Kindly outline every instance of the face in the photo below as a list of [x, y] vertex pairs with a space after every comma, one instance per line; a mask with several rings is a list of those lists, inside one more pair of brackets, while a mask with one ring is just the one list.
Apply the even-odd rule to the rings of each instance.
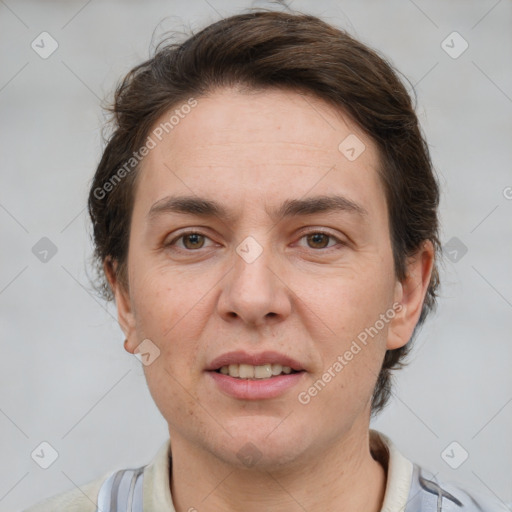
[[283, 91], [243, 92], [224, 88], [199, 101], [147, 155], [138, 175], [127, 260], [129, 292], [113, 281], [120, 322], [128, 341], [125, 348], [133, 353], [144, 339], [160, 355], [144, 368], [150, 392], [168, 423], [172, 446], [184, 446], [233, 465], [244, 463], [240, 455], [252, 451], [268, 467], [305, 460], [368, 428], [370, 399], [386, 349], [406, 344], [418, 318], [429, 275], [429, 259], [421, 256], [411, 268], [412, 284], [396, 282], [384, 191], [378, 176], [379, 157], [373, 141], [350, 120], [316, 98]]

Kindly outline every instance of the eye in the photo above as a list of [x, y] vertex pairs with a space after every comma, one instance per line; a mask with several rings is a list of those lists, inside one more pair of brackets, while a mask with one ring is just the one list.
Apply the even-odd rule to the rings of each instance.
[[[315, 249], [328, 249], [336, 245], [345, 245], [342, 241], [333, 235], [327, 232], [319, 231], [315, 231], [302, 236], [301, 239], [306, 239], [309, 247]], [[332, 239], [335, 243], [329, 246], [329, 239]]]
[[[206, 242], [211, 241], [209, 237], [200, 232], [194, 231], [189, 231], [182, 234], [164, 245], [176, 247], [181, 250], [190, 251], [198, 250], [207, 247]], [[345, 245], [345, 243], [330, 233], [322, 231], [315, 231], [306, 234], [301, 237], [300, 240], [306, 239], [309, 248], [316, 249], [329, 249], [338, 245]]]
[[[170, 246], [176, 246], [180, 249], [193, 251], [205, 247], [205, 241], [210, 239], [205, 235], [199, 232], [193, 231], [188, 231], [190, 232], [183, 233], [179, 236], [175, 238], [170, 242], [165, 245]], [[181, 246], [176, 242], [183, 241], [182, 246]]]

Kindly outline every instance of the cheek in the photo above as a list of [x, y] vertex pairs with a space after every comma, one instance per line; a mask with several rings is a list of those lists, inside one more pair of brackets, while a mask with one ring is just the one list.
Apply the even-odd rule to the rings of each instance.
[[156, 266], [150, 264], [151, 257], [132, 259], [133, 268], [130, 287], [133, 306], [138, 329], [146, 331], [146, 335], [152, 334], [159, 337], [165, 332], [170, 332], [172, 329], [192, 306], [193, 294], [191, 290], [191, 283], [185, 284], [179, 273], [173, 272], [164, 265]]
[[386, 263], [379, 265], [368, 265], [369, 269], [361, 268], [355, 268], [343, 273], [342, 277], [334, 277], [324, 280], [323, 286], [316, 288], [315, 292], [309, 294], [308, 302], [315, 305], [315, 309], [332, 329], [335, 334], [345, 339], [356, 336], [361, 330], [374, 324], [381, 314], [385, 313], [392, 304], [394, 283], [391, 273], [384, 273], [381, 268], [386, 268]]
[[322, 408], [330, 403], [351, 404], [355, 407], [363, 406], [370, 395], [379, 372], [386, 348], [387, 329], [392, 316], [388, 314], [383, 321], [381, 315], [392, 312], [393, 296], [393, 272], [382, 272], [386, 268], [392, 268], [389, 261], [376, 258], [368, 263], [367, 268], [355, 268], [338, 278], [331, 278], [309, 295], [309, 304], [313, 304], [312, 310], [318, 313], [329, 329], [330, 335], [315, 345], [321, 356], [322, 367], [319, 375], [315, 375], [315, 382], [319, 378], [328, 382], [324, 391], [321, 383], [316, 387], [322, 389], [323, 398], [317, 399], [315, 407]]
[[329, 328], [330, 335], [322, 338], [311, 333], [321, 360], [321, 364], [316, 372], [301, 390], [299, 401], [313, 417], [329, 418], [328, 424], [333, 426], [332, 435], [336, 432], [335, 426], [345, 418], [354, 417], [367, 407], [378, 376], [386, 348], [386, 338], [389, 322], [381, 322], [380, 315], [386, 313], [390, 304], [389, 299], [390, 293], [385, 283], [372, 279], [366, 280], [355, 278], [350, 280], [342, 279], [331, 282], [331, 287], [318, 298], [311, 297], [310, 304], [314, 303], [314, 310], [318, 312]]
[[194, 430], [206, 436], [209, 429], [208, 422], [198, 405], [201, 401], [196, 391], [196, 386], [190, 380], [189, 372], [184, 369], [186, 365], [181, 361], [173, 366], [171, 362], [175, 357], [164, 352], [153, 364], [144, 368], [145, 376], [148, 388], [155, 404], [170, 426], [178, 429], [189, 428], [192, 424]]
[[215, 307], [212, 296], [209, 292], [218, 280], [211, 272], [207, 274], [202, 272], [194, 276], [189, 272], [179, 272], [165, 264], [145, 268], [141, 263], [134, 275], [134, 281], [132, 289], [132, 298], [135, 314], [135, 325], [138, 339], [150, 338], [160, 349], [159, 364], [148, 368], [145, 374], [151, 387], [159, 385], [173, 393], [180, 392], [180, 383], [190, 389], [194, 389], [194, 380], [198, 379], [197, 365], [204, 357], [205, 332]]
[[190, 369], [196, 368], [200, 350], [199, 343], [206, 316], [202, 302], [197, 301], [203, 294], [183, 282], [179, 275], [156, 268], [144, 273], [140, 267], [133, 289], [133, 298], [135, 313], [137, 335], [139, 339], [149, 338], [160, 350], [159, 356], [151, 365], [143, 367], [149, 390], [157, 406], [165, 418], [172, 422], [171, 418], [181, 418], [180, 421], [193, 422], [200, 428], [202, 420], [197, 414], [196, 382], [198, 375]]

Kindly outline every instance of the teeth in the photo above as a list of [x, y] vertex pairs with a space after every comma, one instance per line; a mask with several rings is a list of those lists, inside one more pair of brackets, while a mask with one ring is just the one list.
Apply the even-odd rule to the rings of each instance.
[[[240, 364], [239, 367], [239, 377], [243, 379], [250, 379], [254, 378], [255, 368], [254, 366], [245, 364]], [[231, 368], [232, 364], [231, 366], [230, 364], [230, 370]]]
[[231, 364], [228, 366], [224, 366], [220, 368], [220, 373], [226, 375], [237, 378], [246, 379], [265, 379], [284, 374], [290, 374], [292, 371], [291, 367], [285, 366], [278, 364], [267, 364], [255, 366], [246, 364]]
[[255, 366], [254, 369], [254, 377], [258, 379], [262, 379], [267, 378], [272, 376], [272, 371], [271, 366], [270, 364], [266, 364], [262, 366]]
[[283, 368], [282, 365], [278, 364], [273, 364], [271, 365], [272, 375], [279, 375], [282, 371]]

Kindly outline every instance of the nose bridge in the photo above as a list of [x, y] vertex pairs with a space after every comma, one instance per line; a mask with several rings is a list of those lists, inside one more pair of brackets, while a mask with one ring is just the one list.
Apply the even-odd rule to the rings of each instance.
[[226, 285], [223, 289], [219, 304], [220, 314], [226, 318], [237, 317], [250, 324], [261, 324], [274, 317], [285, 318], [290, 312], [291, 306], [284, 282], [275, 275], [279, 272], [279, 259], [271, 247], [269, 233], [262, 230], [256, 235], [250, 235], [243, 239], [235, 248], [233, 255], [233, 268], [227, 277]]

